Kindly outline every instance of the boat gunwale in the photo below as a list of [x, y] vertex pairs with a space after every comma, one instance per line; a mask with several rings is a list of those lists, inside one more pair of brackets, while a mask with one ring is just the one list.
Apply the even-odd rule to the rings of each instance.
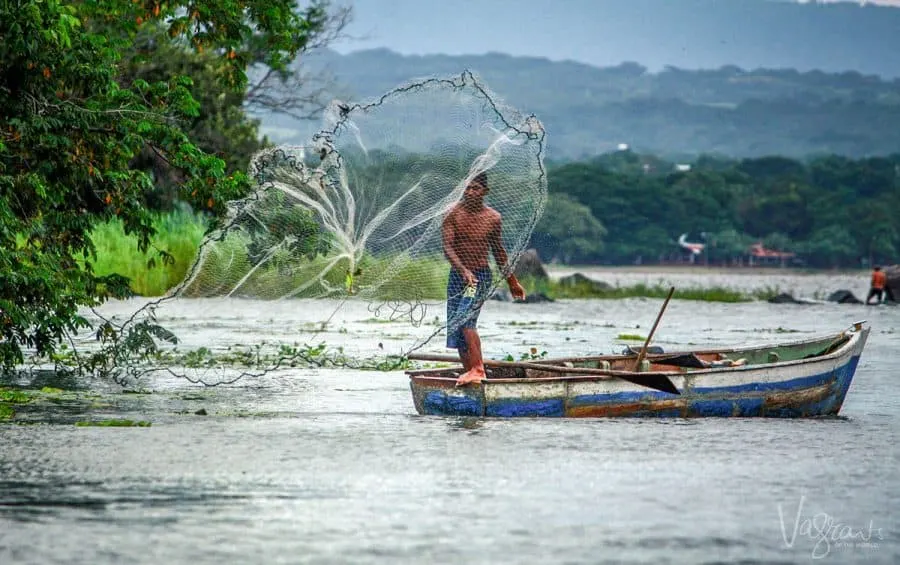
[[[863, 337], [871, 330], [868, 326], [858, 330], [845, 330], [839, 333], [800, 341], [746, 347], [739, 350], [744, 351], [765, 349], [766, 345], [781, 347], [806, 344], [831, 338], [835, 340], [849, 334], [849, 339], [832, 352], [812, 358], [781, 361], [738, 366], [709, 367], [685, 372], [675, 370], [671, 371], [621, 371], [611, 370], [606, 374], [573, 375], [569, 376], [564, 375], [545, 377], [503, 378], [488, 378], [481, 381], [481, 385], [494, 384], [574, 382], [598, 381], [616, 379], [622, 376], [637, 378], [644, 376], [658, 376], [690, 378], [719, 374], [728, 374], [749, 371], [757, 371], [811, 364], [838, 359], [849, 355]], [[412, 383], [415, 379], [440, 382], [455, 381], [456, 377], [431, 376], [420, 371], [432, 371], [436, 373], [444, 373], [454, 369], [451, 368], [437, 368], [406, 371]], [[721, 353], [726, 349], [716, 349], [669, 353], [665, 356], [677, 354], [696, 353]], [[737, 351], [735, 348], [726, 351]]]

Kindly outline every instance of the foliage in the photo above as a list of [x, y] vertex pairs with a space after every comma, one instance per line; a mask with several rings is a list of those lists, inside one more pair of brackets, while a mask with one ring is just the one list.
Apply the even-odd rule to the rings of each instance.
[[[266, 141], [260, 139], [258, 120], [250, 119], [243, 110], [245, 95], [243, 89], [223, 88], [223, 84], [231, 79], [232, 63], [213, 51], [194, 51], [182, 41], [171, 41], [163, 23], [156, 22], [140, 28], [130, 49], [123, 53], [123, 58], [119, 65], [118, 84], [125, 86], [140, 81], [152, 84], [177, 76], [189, 77], [191, 81], [191, 93], [199, 105], [195, 115], [184, 117], [177, 122], [189, 139], [203, 152], [226, 159], [226, 174], [246, 170], [253, 154], [264, 146]], [[172, 166], [166, 158], [151, 147], [146, 147], [133, 159], [132, 166], [152, 174], [153, 186], [145, 195], [145, 205], [155, 210], [171, 210], [179, 198], [179, 186], [183, 180], [182, 172]]]
[[[245, 195], [249, 185], [245, 174], [231, 170], [220, 156], [203, 152], [187, 133], [201, 111], [190, 78], [162, 73], [151, 82], [139, 76], [129, 83], [121, 54], [131, 52], [144, 26], [165, 25], [170, 40], [199, 53], [215, 54], [223, 88], [244, 89], [247, 65], [260, 60], [274, 70], [283, 69], [305, 46], [311, 32], [321, 23], [319, 3], [302, 14], [291, 0], [260, 0], [171, 2], [112, 0], [63, 3], [58, 0], [26, 0], [0, 4], [0, 127], [0, 368], [8, 369], [23, 360], [22, 347], [50, 356], [64, 337], [89, 326], [78, 310], [130, 295], [127, 279], [119, 274], [99, 275], [94, 269], [96, 249], [88, 234], [97, 224], [118, 218], [126, 234], [134, 234], [140, 252], [151, 248], [154, 221], [143, 196], [152, 190], [152, 177], [134, 162], [147, 150], [179, 173], [177, 198], [214, 215], [222, 214], [226, 201]], [[98, 340], [128, 341], [109, 326], [97, 331]], [[96, 359], [92, 369], [107, 365], [108, 360]], [[166, 251], [157, 250], [164, 262], [172, 259]]]
[[[312, 285], [302, 292], [294, 294], [295, 290], [321, 274], [332, 259], [326, 256], [287, 257], [283, 260], [275, 257], [256, 270], [249, 254], [254, 242], [242, 234], [234, 234], [218, 244], [216, 253], [207, 255], [194, 282], [184, 290], [187, 297], [202, 294], [196, 289], [204, 289], [203, 295], [232, 293], [236, 296], [264, 299], [276, 299], [290, 294], [297, 298], [320, 296], [325, 287]], [[399, 261], [394, 257], [364, 255], [358, 265], [358, 272], [353, 278], [353, 288], [370, 285], [373, 279], [372, 275], [391, 269], [395, 275], [378, 287], [373, 297], [385, 300], [412, 300], [441, 299], [445, 297], [449, 265], [444, 258], [422, 258], [411, 261]], [[324, 276], [324, 282], [331, 288], [346, 289], [347, 262], [341, 260]], [[290, 253], [289, 249], [278, 252]]]
[[810, 238], [800, 249], [811, 262], [829, 267], [838, 267], [851, 261], [857, 256], [857, 251], [853, 243], [853, 238], [846, 227], [838, 225], [831, 225], [818, 230], [812, 233]]
[[726, 263], [735, 258], [745, 255], [750, 246], [755, 241], [753, 237], [739, 232], [734, 228], [730, 228], [719, 232], [708, 234], [706, 241], [708, 246], [707, 255], [707, 259], [719, 263]]
[[[542, 293], [553, 299], [613, 299], [636, 298], [666, 298], [671, 287], [661, 283], [653, 285], [639, 283], [634, 285], [609, 287], [599, 286], [588, 282], [572, 284], [562, 284], [554, 280], [538, 280], [530, 278], [521, 281], [528, 294]], [[767, 298], [769, 296], [756, 295], [750, 296], [738, 290], [719, 286], [709, 287], [677, 288], [673, 295], [674, 299], [730, 303], [745, 302], [757, 299]]]
[[603, 250], [603, 238], [606, 234], [606, 230], [600, 221], [595, 218], [588, 207], [564, 193], [550, 195], [543, 214], [535, 228], [531, 243], [537, 250], [540, 256], [552, 261], [567, 264], [575, 264], [601, 254]]
[[153, 424], [148, 421], [136, 421], [128, 419], [107, 419], [105, 420], [81, 421], [75, 422], [75, 427], [149, 427]]
[[144, 296], [160, 296], [183, 280], [188, 269], [196, 259], [197, 252], [209, 222], [205, 215], [193, 213], [183, 207], [168, 213], [153, 213], [152, 222], [154, 234], [150, 242], [154, 248], [165, 251], [171, 258], [169, 262], [148, 267], [148, 263], [154, 263], [154, 254], [148, 251], [140, 251], [136, 236], [126, 234], [122, 222], [117, 218], [98, 224], [92, 229], [89, 237], [96, 250], [96, 258], [93, 264], [94, 272], [101, 276], [115, 273], [127, 277], [130, 282], [130, 288], [133, 293]]
[[[780, 171], [805, 178], [812, 188], [807, 219], [794, 239], [777, 230], [768, 234], [746, 233], [747, 226], [760, 224], [752, 216], [769, 207], [757, 205], [767, 194], [758, 192], [756, 179], [747, 172], [770, 179], [778, 177], [754, 162], [703, 158], [688, 172], [646, 174], [640, 164], [643, 159], [665, 170], [667, 163], [651, 156], [613, 154], [594, 161], [554, 166], [548, 171], [553, 193], [531, 242], [544, 257], [567, 263], [631, 263], [636, 256], [685, 258], [675, 243], [675, 233], [696, 232], [708, 245], [701, 259], [712, 264], [730, 264], [745, 257], [751, 244], [761, 240], [767, 247], [797, 252], [807, 265], [827, 268], [854, 265], [873, 248], [872, 261], [891, 262], [898, 244], [894, 217], [885, 211], [898, 201], [898, 188], [890, 182], [867, 180], [860, 189], [868, 198], [858, 198], [854, 179], [864, 178], [865, 161], [830, 158], [780, 167]], [[327, 241], [319, 238], [311, 218], [299, 208], [274, 206], [280, 220], [270, 223], [275, 231], [254, 233], [251, 238], [230, 237], [221, 244], [222, 262], [210, 255], [202, 273], [206, 285], [215, 283], [230, 289], [252, 268], [263, 250], [293, 233], [292, 248], [283, 252], [307, 257], [309, 269], [298, 269], [286, 278], [278, 258], [271, 259], [240, 292], [246, 296], [277, 297], [300, 285], [309, 273], [322, 266], [321, 254], [327, 251]], [[194, 256], [206, 222], [203, 216], [180, 211], [152, 217], [158, 234], [151, 243], [174, 257], [174, 263], [151, 269], [144, 267], [150, 254], [139, 251], [134, 235], [126, 236], [120, 221], [115, 219], [96, 226], [90, 235], [99, 252], [93, 268], [100, 275], [120, 273], [130, 277], [134, 293], [159, 296], [178, 281]], [[394, 280], [381, 289], [385, 299], [408, 295], [414, 280], [417, 297], [438, 299], [443, 295], [447, 270], [446, 261], [438, 257], [405, 263]], [[386, 268], [391, 259], [366, 256], [358, 282], [365, 284], [365, 274]], [[594, 296], [594, 288], [559, 290], [565, 296]], [[631, 186], [641, 186], [643, 207], [635, 210]], [[340, 287], [340, 269], [336, 269], [328, 283]], [[405, 158], [397, 164], [398, 170], [416, 161]], [[852, 222], [848, 210], [858, 210], [860, 220]], [[590, 206], [595, 207], [604, 224], [595, 217]], [[284, 281], [281, 287], [271, 287], [274, 280]], [[580, 204], [572, 193], [588, 200]], [[668, 204], [653, 206], [654, 199]], [[613, 227], [607, 234], [604, 223]], [[824, 171], [823, 162], [831, 163]]]
[[0, 422], [13, 419], [16, 414], [14, 406], [29, 403], [33, 397], [23, 390], [0, 387]]
[[270, 344], [258, 344], [245, 348], [228, 348], [224, 351], [213, 351], [205, 347], [184, 351], [176, 349], [159, 352], [157, 360], [165, 365], [183, 367], [194, 369], [230, 368], [252, 371], [262, 367], [291, 367], [351, 367], [362, 370], [381, 371], [393, 371], [407, 368], [411, 365], [408, 359], [396, 356], [361, 358], [352, 358], [344, 352], [343, 347], [330, 348], [325, 342], [313, 345], [307, 344], [280, 344], [274, 347]]
[[0, 402], [12, 404], [23, 404], [30, 401], [30, 396], [24, 391], [16, 389], [0, 388]]
[[[713, 264], [747, 263], [749, 245], [760, 241], [766, 248], [797, 253], [801, 261], [814, 268], [900, 262], [900, 219], [894, 211], [900, 209], [900, 155], [855, 160], [833, 156], [802, 161], [780, 157], [734, 160], [704, 157], [689, 164], [688, 171], [653, 156], [621, 151], [587, 161], [558, 164], [547, 171], [552, 200], [545, 225], [559, 222], [560, 214], [552, 210], [553, 200], [567, 197], [586, 207], [607, 233], [602, 240], [595, 234], [591, 241], [599, 250], [579, 257], [579, 262], [617, 264], [687, 260], [687, 253], [676, 244], [680, 233], [692, 234], [689, 240], [706, 242], [706, 248], [699, 260]], [[537, 246], [546, 245], [544, 233], [536, 232], [531, 244]], [[560, 245], [578, 245], [577, 236], [571, 241], [561, 240]]]
[[[650, 262], [659, 257], [686, 259], [675, 242], [678, 233], [691, 232], [708, 245], [700, 259], [711, 264], [731, 264], [746, 259], [750, 245], [760, 241], [768, 247], [796, 252], [807, 265], [826, 268], [859, 265], [860, 258], [872, 253], [870, 260], [891, 263], [900, 244], [897, 221], [889, 211], [900, 204], [900, 191], [895, 180], [865, 173], [868, 161], [826, 157], [808, 162], [767, 160], [762, 163], [778, 163], [775, 172], [753, 160], [736, 161], [719, 158], [700, 158], [688, 172], [669, 172], [671, 166], [655, 157], [621, 152], [590, 161], [553, 166], [548, 172], [553, 193], [531, 242], [544, 257], [567, 263], [631, 263], [639, 256]], [[308, 215], [297, 208], [275, 206], [281, 220], [273, 222], [275, 232], [260, 232], [249, 238], [233, 236], [221, 243], [222, 261], [210, 255], [201, 275], [205, 288], [214, 283], [230, 290], [253, 266], [262, 251], [293, 233], [292, 263], [298, 266], [296, 254], [307, 259], [308, 267], [285, 275], [278, 257], [269, 261], [239, 292], [243, 295], [272, 298], [289, 292], [323, 264], [320, 255], [327, 250], [327, 241], [319, 238]], [[135, 236], [126, 236], [116, 220], [96, 226], [91, 236], [99, 251], [94, 270], [99, 274], [122, 273], [132, 279], [132, 291], [147, 295], [160, 295], [177, 281], [194, 254], [205, 222], [201, 217], [178, 212], [153, 218], [159, 235], [152, 244], [175, 257], [174, 263], [151, 271], [142, 266], [150, 255], [138, 251]], [[769, 233], [747, 233], [748, 227], [764, 224], [754, 216], [769, 213], [764, 201], [782, 173], [809, 184], [810, 199], [804, 221], [790, 238], [780, 230]], [[408, 295], [412, 289], [419, 298], [442, 298], [448, 269], [444, 258], [407, 262], [381, 292], [386, 299]], [[358, 282], [365, 285], [366, 274], [387, 268], [391, 258], [366, 256]], [[596, 296], [594, 287], [559, 289], [557, 296]], [[397, 171], [416, 163], [409, 155], [400, 159], [384, 155], [397, 161]], [[335, 269], [328, 283], [340, 287], [341, 269]], [[651, 162], [660, 172], [645, 173], [641, 162]], [[900, 163], [900, 157], [874, 161], [882, 169], [881, 161]], [[283, 286], [271, 286], [278, 279]]]
[[637, 334], [622, 333], [617, 335], [616, 339], [624, 341], [645, 341], [647, 337]]
[[527, 350], [519, 355], [518, 359], [508, 352], [503, 360], [510, 362], [516, 362], [514, 361], [524, 362], [539, 361], [544, 359], [548, 356], [548, 351], [540, 351], [535, 347], [531, 347]]
[[[298, 255], [314, 260], [318, 254], [324, 254], [331, 248], [325, 233], [320, 233], [319, 227], [311, 211], [300, 206], [286, 204], [287, 198], [282, 192], [272, 191], [263, 195], [263, 204], [255, 211], [250, 233], [251, 238], [247, 248], [247, 254], [251, 264], [256, 265], [265, 258], [276, 247], [281, 247], [283, 252], [292, 255]], [[279, 266], [278, 257], [274, 257], [273, 266]], [[270, 199], [274, 202], [264, 202]], [[285, 247], [284, 242], [289, 242]]]

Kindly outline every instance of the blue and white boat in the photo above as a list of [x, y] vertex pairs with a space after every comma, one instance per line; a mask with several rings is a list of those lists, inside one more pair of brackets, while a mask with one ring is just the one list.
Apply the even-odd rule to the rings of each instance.
[[[616, 355], [521, 362], [485, 361], [488, 377], [479, 384], [457, 387], [454, 383], [463, 370], [461, 366], [407, 371], [416, 411], [424, 415], [499, 417], [807, 417], [838, 415], [847, 394], [870, 330], [863, 322], [857, 322], [848, 329], [835, 334], [805, 340], [738, 348], [651, 354], [633, 371], [638, 355]], [[409, 358], [421, 360], [445, 360], [440, 356], [418, 355]]]

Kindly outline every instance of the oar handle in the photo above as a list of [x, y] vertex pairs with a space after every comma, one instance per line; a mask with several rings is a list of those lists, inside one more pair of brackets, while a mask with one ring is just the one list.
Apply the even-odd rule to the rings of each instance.
[[638, 355], [634, 366], [633, 371], [637, 372], [640, 368], [640, 366], [645, 357], [650, 342], [657, 328], [663, 314], [675, 290], [675, 286], [672, 286], [669, 291], [667, 296], [646, 339]]

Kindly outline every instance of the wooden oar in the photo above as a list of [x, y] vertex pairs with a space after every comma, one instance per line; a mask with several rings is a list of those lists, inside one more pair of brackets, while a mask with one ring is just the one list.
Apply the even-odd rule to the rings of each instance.
[[661, 318], [675, 290], [675, 286], [672, 286], [658, 314], [649, 334], [644, 343], [637, 357], [633, 370], [637, 372], [640, 368], [641, 363], [645, 357], [650, 342], [657, 328]]

